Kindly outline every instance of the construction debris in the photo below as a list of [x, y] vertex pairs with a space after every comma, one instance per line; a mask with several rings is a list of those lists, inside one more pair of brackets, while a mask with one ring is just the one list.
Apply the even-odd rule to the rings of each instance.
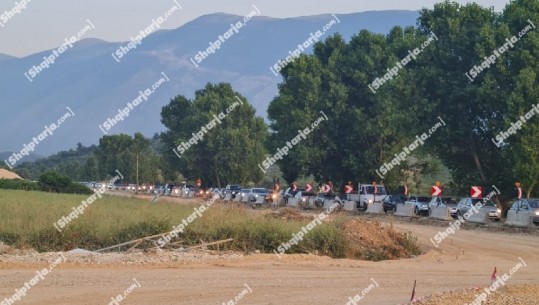
[[181, 249], [177, 249], [177, 251], [188, 251], [192, 249], [207, 247], [207, 246], [220, 245], [220, 244], [233, 241], [233, 238], [213, 242], [207, 243], [203, 243], [199, 245], [191, 246], [184, 246], [183, 241], [179, 241], [168, 243], [162, 247], [158, 246], [157, 240], [163, 236], [169, 234], [169, 232], [159, 234], [146, 237], [133, 240], [97, 250], [96, 249], [95, 253], [99, 253], [103, 252], [117, 249], [119, 253], [122, 252], [122, 248], [125, 249], [124, 252], [129, 253], [134, 252], [139, 246], [143, 249], [147, 250], [155, 248], [170, 248], [181, 247]]

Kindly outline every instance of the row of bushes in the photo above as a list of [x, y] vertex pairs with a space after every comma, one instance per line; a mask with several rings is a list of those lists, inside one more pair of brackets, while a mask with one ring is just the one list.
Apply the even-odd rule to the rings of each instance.
[[38, 183], [32, 181], [17, 179], [0, 179], [0, 189], [16, 190], [20, 190], [33, 191], [40, 190]]
[[0, 179], [0, 189], [18, 190], [35, 191], [40, 191], [61, 193], [70, 194], [93, 194], [92, 190], [85, 186], [78, 183], [74, 182], [69, 178], [52, 171], [50, 171], [41, 175], [38, 182], [18, 179]]

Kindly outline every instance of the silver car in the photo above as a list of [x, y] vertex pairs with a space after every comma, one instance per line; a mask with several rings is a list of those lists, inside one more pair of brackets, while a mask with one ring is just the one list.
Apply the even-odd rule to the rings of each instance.
[[531, 198], [529, 199], [522, 199], [516, 200], [513, 204], [511, 208], [511, 210], [515, 210], [519, 211], [522, 210], [531, 212], [533, 214], [532, 218], [532, 222], [536, 225], [539, 225], [539, 199], [537, 198]]
[[486, 202], [482, 199], [476, 198], [466, 197], [461, 199], [457, 206], [450, 209], [450, 213], [453, 218], [456, 218], [463, 215], [468, 212], [472, 205], [476, 205], [480, 202], [482, 204], [484, 209], [488, 209], [488, 215], [491, 220], [500, 220], [501, 214], [501, 209], [497, 208], [495, 204], [490, 200], [486, 201]]
[[268, 195], [270, 191], [268, 189], [262, 188], [253, 188], [252, 190], [251, 188], [248, 194], [250, 203], [251, 202], [261, 202], [259, 201], [265, 202]]
[[251, 189], [241, 189], [241, 190], [238, 195], [239, 195], [239, 201], [244, 203], [248, 202]]
[[425, 216], [429, 216], [431, 210], [429, 206], [431, 199], [430, 197], [422, 196], [417, 196], [413, 195], [415, 196], [410, 196], [408, 200], [404, 203], [410, 203], [414, 205], [414, 214], [417, 216], [423, 215]]

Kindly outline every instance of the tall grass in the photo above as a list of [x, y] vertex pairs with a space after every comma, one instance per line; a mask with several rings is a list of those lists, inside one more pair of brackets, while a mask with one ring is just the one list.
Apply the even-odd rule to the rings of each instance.
[[[63, 216], [69, 215], [74, 207], [78, 207], [87, 196], [24, 191], [0, 190], [0, 241], [20, 248], [31, 247], [41, 252], [48, 251], [62, 251], [78, 248], [96, 250], [140, 238], [168, 232], [194, 212], [194, 208], [203, 203], [192, 201], [186, 201], [182, 203], [170, 203], [164, 202], [152, 203], [146, 200], [125, 197], [107, 196], [97, 200], [85, 209], [84, 213], [70, 223], [60, 232], [52, 225]], [[312, 220], [295, 221], [266, 217], [261, 213], [231, 205], [224, 206], [216, 203], [209, 208], [197, 219], [192, 222], [178, 238], [171, 241], [182, 240], [187, 246], [230, 238], [234, 238], [233, 242], [220, 245], [221, 249], [250, 252], [257, 250], [271, 254], [281, 243], [286, 242]], [[338, 217], [335, 221], [318, 225], [304, 237], [303, 241], [289, 249], [286, 253], [316, 253], [337, 258], [348, 257], [375, 260], [384, 259], [384, 249], [372, 249], [367, 253], [349, 253], [355, 246], [348, 239], [342, 228], [348, 217]], [[419, 252], [415, 238], [409, 234], [396, 234], [392, 239], [411, 253]]]
[[0, 190], [0, 240], [21, 247], [33, 247], [39, 251], [64, 250], [76, 247], [82, 247], [93, 249], [137, 238], [170, 230], [170, 223], [174, 220], [181, 219], [192, 212], [192, 208], [187, 206], [167, 204], [151, 204], [143, 200], [106, 196], [96, 201], [85, 209], [84, 213], [67, 225], [61, 233], [52, 225], [63, 216], [67, 215], [84, 200], [89, 197], [85, 195], [70, 195], [39, 192], [13, 191]]
[[[160, 202], [156, 204], [143, 200], [123, 197], [105, 196], [88, 207], [83, 214], [66, 226], [60, 234], [52, 224], [68, 214], [88, 196], [55, 194], [36, 192], [0, 190], [0, 241], [20, 247], [32, 247], [40, 251], [51, 251], [68, 250], [78, 247], [93, 250], [152, 235], [166, 232], [193, 213], [195, 203], [190, 205]], [[198, 219], [188, 226], [180, 238], [187, 244], [192, 245], [229, 238], [235, 239], [232, 243], [221, 245], [222, 249], [249, 251], [257, 250], [270, 253], [282, 243], [287, 241], [310, 221], [289, 221], [265, 217], [240, 208], [224, 207], [217, 204], [211, 207]], [[290, 249], [287, 253], [299, 253], [316, 252], [334, 257], [344, 257], [346, 242], [344, 237], [338, 228], [331, 224], [324, 224], [317, 227], [305, 237], [305, 241]]]

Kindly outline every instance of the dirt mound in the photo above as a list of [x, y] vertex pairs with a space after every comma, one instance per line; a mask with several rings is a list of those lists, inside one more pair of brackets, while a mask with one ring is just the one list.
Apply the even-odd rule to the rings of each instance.
[[22, 179], [20, 176], [12, 172], [5, 169], [0, 168], [0, 179]]
[[378, 261], [381, 260], [401, 258], [419, 254], [419, 250], [415, 245], [412, 235], [397, 232], [391, 228], [383, 226], [381, 222], [361, 219], [352, 219], [342, 224], [342, 229], [349, 243], [347, 257]]
[[17, 255], [34, 254], [38, 252], [33, 249], [18, 249], [14, 247], [8, 245], [0, 241], [0, 256], [3, 255]]
[[[508, 286], [500, 288], [488, 295], [486, 295], [486, 299], [480, 304], [485, 305], [534, 305], [538, 304], [539, 294], [539, 285], [520, 285], [516, 286]], [[419, 305], [443, 305], [464, 304], [473, 303], [475, 299], [483, 293], [485, 288], [474, 288], [465, 290], [449, 292], [443, 294], [430, 296], [417, 300], [410, 304]]]
[[7, 254], [11, 253], [14, 249], [11, 247], [7, 245], [0, 241], [0, 254]]
[[266, 215], [267, 217], [271, 217], [284, 220], [288, 220], [299, 221], [303, 220], [312, 219], [311, 218], [303, 216], [298, 210], [293, 208], [287, 207], [280, 209]]

